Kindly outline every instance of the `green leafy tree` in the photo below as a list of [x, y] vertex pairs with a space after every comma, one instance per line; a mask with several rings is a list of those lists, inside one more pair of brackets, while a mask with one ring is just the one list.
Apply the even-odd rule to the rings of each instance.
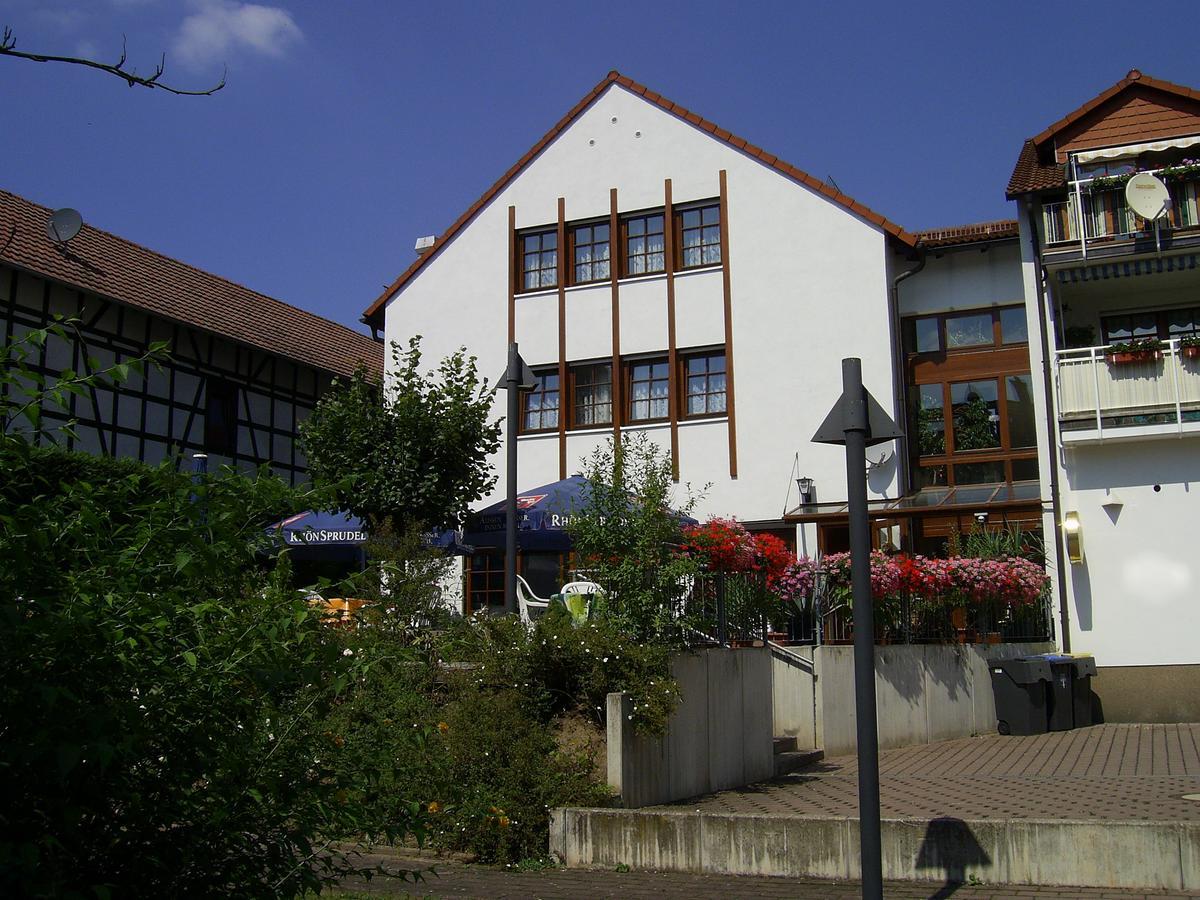
[[637, 640], [657, 640], [679, 632], [679, 604], [700, 569], [699, 561], [679, 552], [683, 539], [679, 517], [692, 512], [699, 498], [690, 494], [679, 504], [674, 500], [671, 464], [663, 449], [644, 435], [633, 435], [615, 443], [611, 438], [585, 461], [583, 473], [589, 482], [589, 500], [573, 512], [569, 530], [580, 563], [605, 590], [597, 612], [621, 620]]
[[291, 587], [286, 569], [265, 563], [263, 523], [321, 501], [266, 474], [251, 479], [228, 470], [195, 479], [166, 464], [155, 468], [30, 445], [52, 434], [35, 412], [47, 403], [65, 407], [72, 385], [84, 389], [98, 377], [123, 378], [124, 370], [49, 378], [23, 365], [30, 347], [68, 330], [58, 323], [0, 350], [0, 538], [0, 809], [0, 896], [172, 896], [286, 897], [299, 895], [356, 868], [331, 843], [338, 836], [421, 832], [421, 810], [398, 803], [385, 818], [360, 801], [387, 776], [388, 759], [366, 759], [345, 778], [336, 756], [346, 751], [324, 724], [350, 687], [365, 677], [361, 660]]
[[301, 437], [314, 479], [332, 487], [338, 503], [376, 526], [390, 518], [400, 533], [414, 525], [431, 528], [451, 527], [461, 523], [471, 505], [490, 490], [496, 479], [487, 460], [499, 447], [500, 421], [490, 421], [492, 394], [478, 375], [475, 358], [460, 350], [446, 358], [428, 376], [421, 371], [420, 337], [412, 337], [406, 350], [393, 347], [394, 366], [383, 390], [360, 369], [348, 383], [337, 383], [323, 396], [306, 422], [301, 425]]

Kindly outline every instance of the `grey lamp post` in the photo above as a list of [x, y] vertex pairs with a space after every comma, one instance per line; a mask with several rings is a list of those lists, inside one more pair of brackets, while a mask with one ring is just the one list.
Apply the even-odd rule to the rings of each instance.
[[516, 612], [517, 497], [518, 461], [517, 453], [520, 412], [520, 392], [533, 390], [537, 383], [536, 377], [519, 355], [517, 342], [511, 342], [508, 347], [507, 366], [499, 387], [507, 391], [506, 436], [506, 497], [505, 576], [504, 603], [506, 612]]
[[902, 437], [902, 432], [862, 385], [860, 358], [847, 358], [842, 361], [843, 393], [814, 436], [813, 442], [845, 445], [850, 543], [852, 566], [852, 599], [854, 614], [854, 654], [857, 742], [859, 773], [860, 850], [863, 898], [882, 899], [881, 832], [879, 794], [879, 775], [874, 658], [873, 604], [870, 579], [870, 535], [867, 504], [866, 447]]

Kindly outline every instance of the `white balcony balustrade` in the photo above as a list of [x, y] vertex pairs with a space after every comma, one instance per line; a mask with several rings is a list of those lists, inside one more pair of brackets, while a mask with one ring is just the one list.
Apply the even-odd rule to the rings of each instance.
[[1200, 347], [1182, 347], [1180, 338], [1162, 342], [1162, 350], [1132, 354], [1115, 354], [1107, 347], [1057, 350], [1055, 356], [1058, 413], [1064, 443], [1200, 432]]

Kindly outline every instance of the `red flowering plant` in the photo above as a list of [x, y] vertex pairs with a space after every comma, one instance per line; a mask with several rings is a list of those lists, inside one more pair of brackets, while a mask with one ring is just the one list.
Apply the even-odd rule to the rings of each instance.
[[742, 524], [731, 518], [711, 517], [706, 523], [685, 528], [683, 550], [687, 555], [703, 559], [709, 572], [747, 572], [756, 569], [757, 556], [754, 539]]

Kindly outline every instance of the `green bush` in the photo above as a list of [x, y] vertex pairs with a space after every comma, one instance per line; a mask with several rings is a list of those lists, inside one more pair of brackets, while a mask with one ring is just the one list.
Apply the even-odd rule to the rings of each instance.
[[[341, 636], [325, 626], [287, 584], [285, 571], [268, 578], [255, 559], [263, 522], [308, 500], [271, 477], [249, 479], [228, 471], [194, 482], [168, 468], [131, 467], [124, 476], [52, 450], [61, 463], [59, 483], [38, 489], [32, 502], [7, 489], [0, 496], [0, 710], [6, 733], [0, 751], [0, 894], [12, 896], [81, 894], [287, 896], [299, 893], [343, 865], [329, 855], [328, 837], [370, 831], [392, 833], [417, 827], [411, 815], [385, 822], [364, 819], [364, 807], [352, 801], [380, 778], [364, 770], [354, 783], [341, 780], [332, 766], [323, 719], [358, 673], [358, 659], [343, 655]], [[6, 482], [48, 469], [49, 456], [8, 440], [0, 445], [0, 468]], [[87, 471], [92, 481], [70, 480]]]

